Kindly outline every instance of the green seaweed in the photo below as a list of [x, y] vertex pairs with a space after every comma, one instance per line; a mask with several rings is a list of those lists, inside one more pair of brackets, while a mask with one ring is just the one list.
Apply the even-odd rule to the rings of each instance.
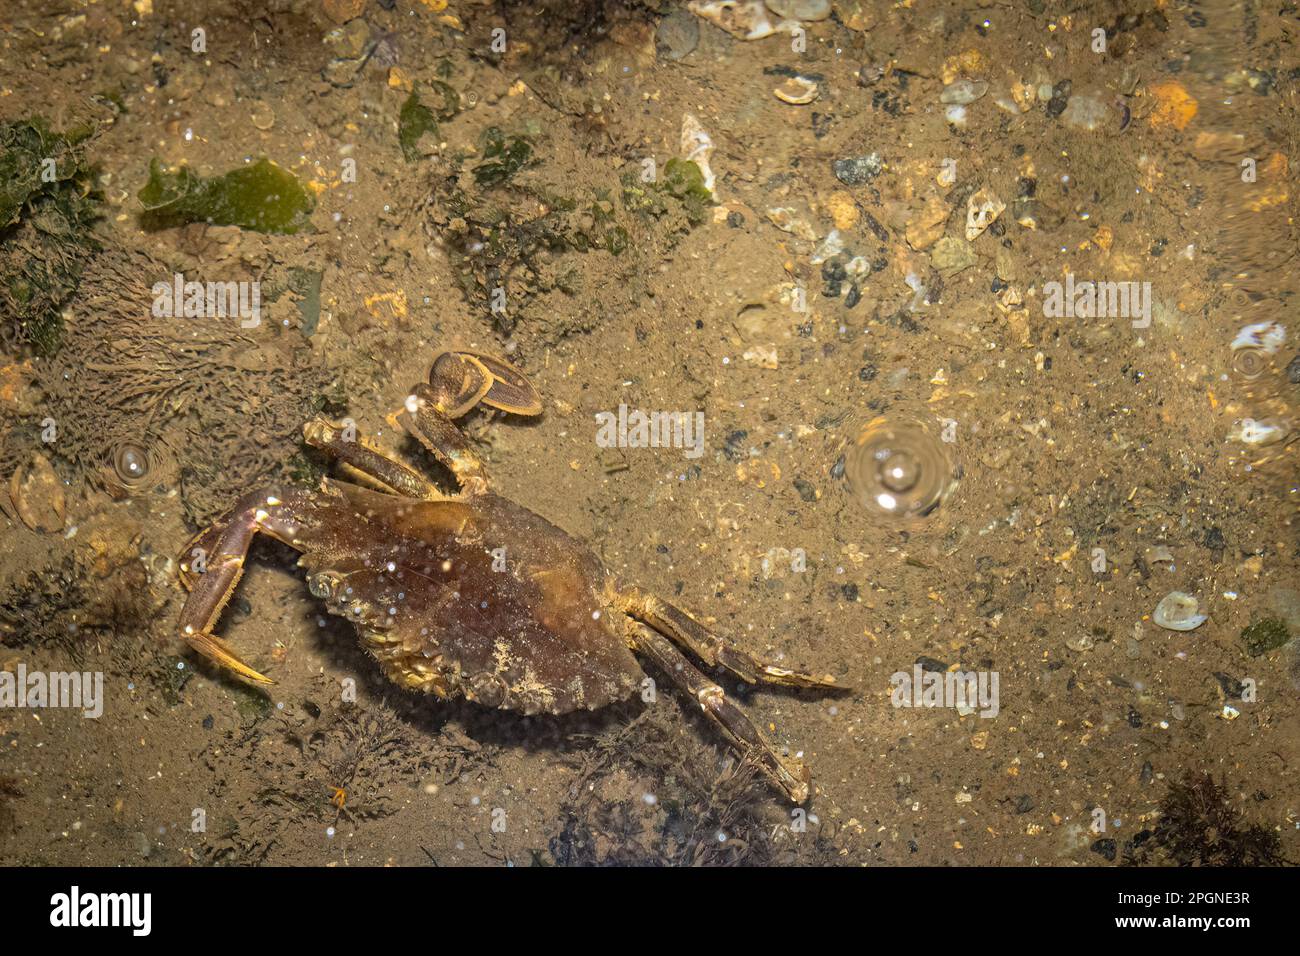
[[411, 162], [421, 157], [416, 144], [426, 133], [437, 136], [439, 131], [439, 120], [450, 120], [459, 110], [459, 94], [448, 84], [437, 80], [427, 82], [427, 88], [438, 94], [442, 99], [436, 111], [423, 103], [417, 90], [413, 89], [401, 108], [399, 115], [399, 145], [406, 161]]
[[491, 127], [484, 134], [483, 162], [474, 167], [473, 174], [479, 186], [488, 187], [499, 185], [508, 181], [531, 160], [532, 148], [525, 138], [518, 136], [507, 137], [498, 127]]
[[0, 124], [0, 312], [10, 317], [0, 331], [6, 343], [27, 346], [44, 357], [55, 353], [62, 341], [63, 309], [80, 284], [83, 267], [100, 246], [90, 230], [100, 214], [100, 196], [94, 187], [96, 171], [86, 160], [84, 146], [93, 130], [82, 126], [62, 134], [52, 132], [41, 117]]
[[420, 155], [416, 147], [420, 138], [427, 133], [438, 134], [438, 123], [432, 111], [420, 102], [418, 95], [414, 89], [401, 108], [399, 118], [399, 144], [404, 157], [409, 162], [416, 160]]
[[1289, 631], [1284, 621], [1275, 617], [1265, 617], [1249, 625], [1240, 633], [1247, 652], [1251, 656], [1259, 656], [1283, 645], [1290, 639]]
[[202, 222], [218, 225], [233, 225], [259, 232], [277, 234], [294, 234], [308, 224], [308, 216], [314, 207], [314, 200], [293, 174], [263, 157], [252, 165], [237, 168], [217, 177], [203, 178], [184, 165], [169, 174], [156, 159], [151, 162], [149, 180], [137, 196], [146, 208], [142, 218], [144, 227], [151, 230]]
[[627, 209], [654, 219], [662, 218], [678, 205], [690, 226], [700, 225], [707, 220], [713, 196], [705, 185], [702, 172], [696, 162], [674, 158], [665, 163], [662, 177], [650, 182], [643, 182], [637, 173], [629, 172], [623, 176], [623, 202]]

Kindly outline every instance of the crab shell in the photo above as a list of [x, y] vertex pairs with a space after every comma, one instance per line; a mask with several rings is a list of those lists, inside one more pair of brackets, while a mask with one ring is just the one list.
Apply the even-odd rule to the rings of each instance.
[[310, 589], [332, 613], [351, 620], [389, 678], [400, 685], [445, 696], [460, 695], [489, 706], [530, 714], [595, 709], [630, 696], [645, 675], [615, 625], [614, 584], [597, 557], [581, 542], [529, 510], [490, 492], [468, 500], [420, 501], [395, 498], [347, 484], [328, 482], [301, 520], [291, 544], [306, 548], [299, 563], [307, 570]]

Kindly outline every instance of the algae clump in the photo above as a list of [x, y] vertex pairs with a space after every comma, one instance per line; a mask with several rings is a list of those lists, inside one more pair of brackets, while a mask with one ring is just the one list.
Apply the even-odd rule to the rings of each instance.
[[436, 136], [439, 131], [438, 121], [452, 118], [459, 111], [459, 94], [449, 85], [440, 81], [432, 81], [427, 85], [441, 96], [442, 102], [436, 112], [421, 101], [418, 91], [414, 89], [402, 105], [399, 115], [399, 144], [406, 162], [412, 162], [421, 156], [417, 143], [426, 133]]
[[674, 158], [666, 162], [662, 177], [649, 182], [642, 181], [634, 172], [623, 176], [623, 198], [626, 209], [658, 220], [668, 214], [674, 205], [679, 206], [684, 217], [692, 227], [707, 221], [712, 195], [705, 184], [702, 172], [696, 162]]
[[94, 189], [95, 170], [86, 162], [84, 145], [93, 130], [86, 126], [61, 134], [53, 132], [40, 117], [0, 124], [0, 311], [10, 318], [0, 328], [0, 336], [8, 346], [27, 346], [40, 355], [52, 355], [61, 344], [63, 328], [62, 310], [78, 288], [85, 264], [100, 247], [90, 230], [99, 215], [99, 193]]
[[1280, 618], [1266, 617], [1255, 622], [1243, 629], [1241, 636], [1249, 656], [1259, 656], [1283, 645], [1289, 640], [1289, 633], [1286, 625]]
[[308, 224], [308, 217], [314, 206], [314, 200], [293, 174], [263, 157], [254, 164], [234, 169], [218, 177], [203, 178], [184, 165], [169, 174], [155, 158], [151, 163], [149, 180], [137, 196], [144, 206], [143, 225], [150, 230], [203, 222], [215, 225], [232, 225], [262, 233], [294, 234]]
[[480, 186], [489, 187], [501, 184], [509, 180], [531, 160], [532, 149], [527, 140], [520, 136], [506, 137], [499, 128], [491, 127], [485, 133], [483, 157], [484, 161], [475, 167], [473, 171], [474, 178]]

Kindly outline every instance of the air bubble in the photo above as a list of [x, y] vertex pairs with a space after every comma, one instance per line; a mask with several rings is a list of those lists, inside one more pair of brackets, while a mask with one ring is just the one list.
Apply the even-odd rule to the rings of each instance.
[[930, 514], [949, 496], [956, 485], [960, 473], [950, 459], [943, 444], [924, 423], [911, 421], [892, 423], [878, 417], [862, 431], [846, 454], [844, 471], [851, 494], [870, 512], [893, 517], [916, 517]]

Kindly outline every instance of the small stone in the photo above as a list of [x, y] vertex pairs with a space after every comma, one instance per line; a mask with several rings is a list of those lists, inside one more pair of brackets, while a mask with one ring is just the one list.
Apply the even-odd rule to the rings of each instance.
[[1084, 634], [1066, 640], [1066, 644], [1069, 649], [1082, 653], [1091, 650], [1096, 645], [1093, 639], [1090, 635]]
[[1110, 115], [1109, 107], [1097, 98], [1092, 96], [1079, 95], [1071, 97], [1060, 118], [1064, 124], [1073, 128], [1090, 132], [1097, 131], [1103, 127]]
[[360, 59], [343, 59], [335, 58], [328, 63], [322, 72], [323, 78], [332, 85], [340, 87], [346, 86], [354, 81], [364, 61]]
[[1049, 118], [1057, 118], [1065, 111], [1073, 84], [1068, 80], [1062, 80], [1051, 88], [1051, 95], [1045, 108], [1046, 114]]
[[863, 156], [842, 158], [833, 161], [833, 171], [836, 178], [846, 185], [853, 186], [863, 186], [868, 184], [883, 170], [883, 162], [877, 153]]
[[370, 39], [370, 27], [364, 19], [355, 19], [340, 27], [337, 27], [328, 32], [323, 41], [335, 57], [343, 59], [354, 59], [362, 56]]
[[695, 50], [699, 40], [699, 20], [683, 7], [678, 7], [660, 21], [656, 30], [656, 50], [661, 58], [670, 61], [679, 61]]
[[815, 501], [818, 497], [816, 487], [806, 480], [801, 478], [795, 478], [793, 483], [802, 500], [810, 503]]
[[1287, 643], [1290, 636], [1285, 622], [1276, 617], [1265, 617], [1242, 630], [1241, 637], [1249, 656], [1260, 656]]
[[989, 86], [988, 82], [963, 79], [954, 82], [945, 87], [940, 96], [940, 102], [946, 104], [966, 105], [979, 99], [987, 93]]
[[1113, 861], [1116, 859], [1118, 846], [1116, 840], [1108, 838], [1102, 838], [1094, 842], [1091, 847], [1091, 851], [1103, 857], [1108, 861]]
[[335, 23], [341, 24], [360, 16], [366, 7], [366, 0], [323, 0], [322, 6], [325, 13]]
[[870, 30], [877, 23], [877, 12], [871, 0], [835, 0], [833, 6], [837, 19], [848, 29], [855, 32], [864, 32]]
[[943, 236], [945, 224], [950, 214], [950, 208], [942, 197], [932, 192], [926, 199], [920, 211], [913, 216], [906, 226], [905, 235], [906, 240], [913, 249], [920, 251], [930, 248]]
[[847, 231], [852, 229], [858, 222], [860, 215], [856, 202], [851, 194], [842, 190], [837, 190], [828, 196], [825, 203], [826, 209], [830, 214], [837, 230]]
[[932, 265], [945, 278], [950, 278], [976, 263], [977, 258], [970, 243], [962, 239], [945, 236], [935, 243], [931, 256]]
[[829, 0], [764, 0], [766, 6], [773, 13], [782, 18], [808, 22], [824, 20], [831, 15], [831, 5]]

